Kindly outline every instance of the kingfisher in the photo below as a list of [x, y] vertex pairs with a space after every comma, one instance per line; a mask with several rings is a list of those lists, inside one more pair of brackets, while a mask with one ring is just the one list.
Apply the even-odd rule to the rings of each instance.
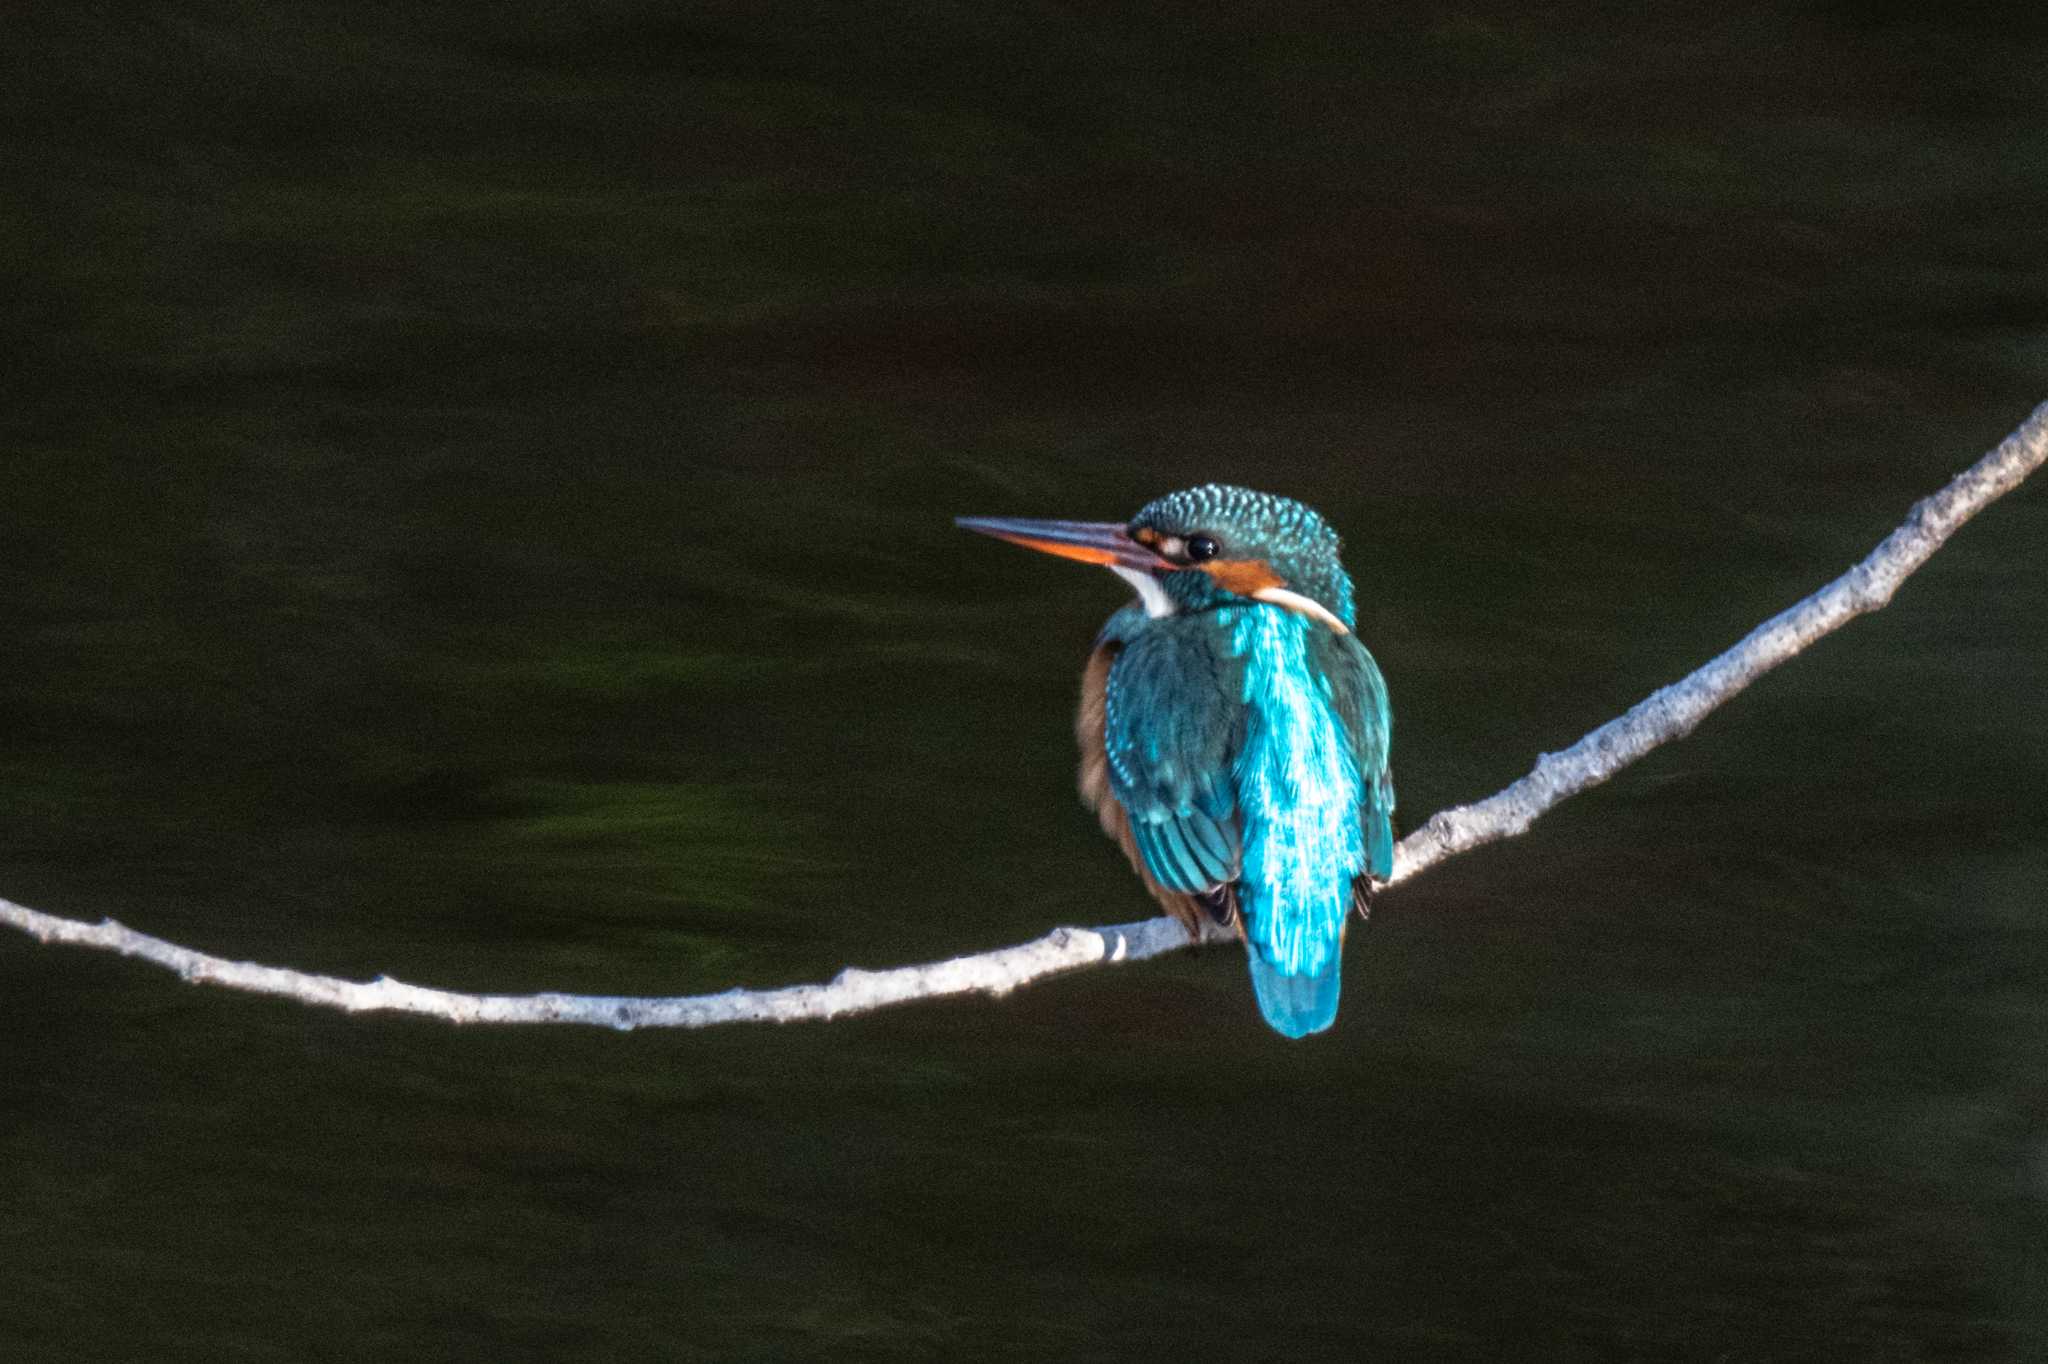
[[1156, 900], [1196, 938], [1205, 916], [1244, 940], [1255, 997], [1268, 1024], [1291, 1039], [1326, 1030], [1338, 1012], [1344, 932], [1352, 911], [1365, 915], [1372, 887], [1392, 874], [1394, 793], [1388, 764], [1391, 719], [1385, 683], [1375, 661], [1356, 636], [1353, 586], [1339, 559], [1340, 537], [1322, 516], [1299, 501], [1213, 482], [1157, 498], [1126, 523], [962, 517], [956, 525], [1022, 546], [1109, 569], [1133, 588], [1137, 599], [1110, 615], [1085, 662], [1077, 720], [1080, 794]]

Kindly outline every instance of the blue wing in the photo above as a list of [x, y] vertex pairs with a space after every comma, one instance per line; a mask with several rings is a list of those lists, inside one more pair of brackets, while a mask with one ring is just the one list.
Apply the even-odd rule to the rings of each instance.
[[1110, 791], [1126, 812], [1133, 846], [1150, 876], [1164, 889], [1194, 896], [1212, 892], [1236, 880], [1241, 860], [1231, 765], [1244, 723], [1239, 690], [1240, 666], [1229, 650], [1227, 633], [1209, 612], [1132, 623], [1108, 674], [1103, 717], [1103, 745]]
[[1389, 765], [1391, 715], [1385, 682], [1369, 651], [1353, 636], [1330, 633], [1316, 638], [1314, 649], [1318, 665], [1329, 682], [1330, 699], [1350, 739], [1362, 786], [1360, 820], [1364, 837], [1367, 874], [1383, 881], [1392, 873], [1395, 796]]
[[1274, 607], [1256, 606], [1153, 619], [1134, 607], [1118, 613], [1105, 627], [1085, 675], [1077, 731], [1083, 752], [1080, 789], [1165, 907], [1194, 930], [1201, 904], [1226, 920], [1240, 910], [1254, 987], [1264, 1017], [1279, 1031], [1294, 1038], [1329, 1027], [1338, 1007], [1344, 922], [1360, 886], [1391, 871], [1393, 791], [1386, 764], [1390, 727], [1384, 683], [1364, 647]]

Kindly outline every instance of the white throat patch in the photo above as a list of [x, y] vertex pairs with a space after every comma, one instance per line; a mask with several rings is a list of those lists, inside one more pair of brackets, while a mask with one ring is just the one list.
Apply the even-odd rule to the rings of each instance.
[[1131, 584], [1150, 618], [1161, 618], [1175, 614], [1178, 608], [1155, 576], [1147, 571], [1111, 564], [1111, 571]]

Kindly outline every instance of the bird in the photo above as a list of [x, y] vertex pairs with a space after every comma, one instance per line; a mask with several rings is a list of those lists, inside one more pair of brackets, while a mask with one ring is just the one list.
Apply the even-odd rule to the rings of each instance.
[[1373, 888], [1392, 875], [1395, 795], [1389, 765], [1392, 716], [1380, 667], [1357, 637], [1354, 587], [1340, 560], [1340, 536], [1320, 514], [1297, 500], [1215, 482], [1157, 497], [1126, 523], [959, 516], [957, 526], [1048, 554], [1109, 568], [1137, 595], [1108, 618], [1086, 658], [1076, 721], [1080, 795], [1160, 905], [1198, 939], [1205, 917], [1243, 939], [1257, 1005], [1271, 1028], [1292, 1039], [1323, 1031], [1334, 1022], [1340, 997], [1343, 941], [1351, 913], [1366, 914]]

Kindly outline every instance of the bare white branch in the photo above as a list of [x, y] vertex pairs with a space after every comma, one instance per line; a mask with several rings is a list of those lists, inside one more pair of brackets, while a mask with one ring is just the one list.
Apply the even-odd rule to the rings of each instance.
[[1060, 927], [1031, 942], [962, 958], [875, 971], [848, 967], [828, 983], [682, 997], [618, 997], [549, 993], [530, 995], [472, 995], [413, 986], [386, 976], [362, 983], [208, 955], [134, 930], [110, 919], [91, 924], [51, 915], [0, 899], [0, 921], [46, 942], [98, 948], [161, 965], [188, 981], [295, 999], [304, 1003], [355, 1012], [386, 1010], [422, 1014], [457, 1023], [577, 1023], [629, 1030], [645, 1027], [702, 1027], [726, 1023], [826, 1019], [916, 1000], [971, 993], [1002, 995], [1032, 980], [1077, 968], [1156, 956], [1191, 945], [1184, 928], [1168, 917], [1097, 928]]
[[[40, 940], [96, 948], [154, 963], [190, 980], [355, 1012], [395, 1009], [461, 1023], [575, 1023], [627, 1030], [644, 1027], [701, 1027], [724, 1023], [826, 1019], [916, 1000], [972, 993], [1000, 996], [1036, 979], [1080, 968], [1159, 956], [1192, 945], [1177, 921], [1165, 918], [1094, 928], [1062, 927], [1028, 943], [944, 961], [873, 971], [849, 967], [828, 983], [685, 997], [610, 997], [552, 993], [520, 996], [460, 994], [409, 985], [388, 977], [358, 982], [210, 956], [127, 928], [111, 920], [89, 925], [0, 900], [0, 921]], [[1901, 582], [1930, 557], [1962, 523], [2022, 481], [2048, 458], [2048, 403], [2042, 404], [2005, 440], [1938, 493], [1916, 504], [1903, 524], [1854, 569], [1757, 628], [1735, 646], [1558, 753], [1543, 754], [1529, 774], [1484, 801], [1439, 812], [1398, 845], [1391, 884], [1410, 879], [1460, 852], [1521, 833], [1557, 803], [1608, 778], [1661, 744], [1689, 734], [1706, 715], [1769, 670], [1853, 618], [1886, 605]]]
[[1489, 799], [1437, 813], [1397, 846], [1393, 881], [1405, 880], [1460, 852], [1524, 832], [1535, 819], [1566, 798], [1603, 781], [1663, 743], [1688, 735], [1708, 714], [1765, 673], [1855, 617], [1887, 605], [1900, 584], [1917, 569], [1969, 518], [2023, 481], [2048, 458], [2048, 403], [2043, 404], [1997, 446], [1939, 492], [1916, 503], [1906, 520], [1857, 565], [1825, 587], [1752, 630], [1743, 640], [1678, 682], [1666, 686], [1561, 752], [1541, 755], [1531, 772]]

